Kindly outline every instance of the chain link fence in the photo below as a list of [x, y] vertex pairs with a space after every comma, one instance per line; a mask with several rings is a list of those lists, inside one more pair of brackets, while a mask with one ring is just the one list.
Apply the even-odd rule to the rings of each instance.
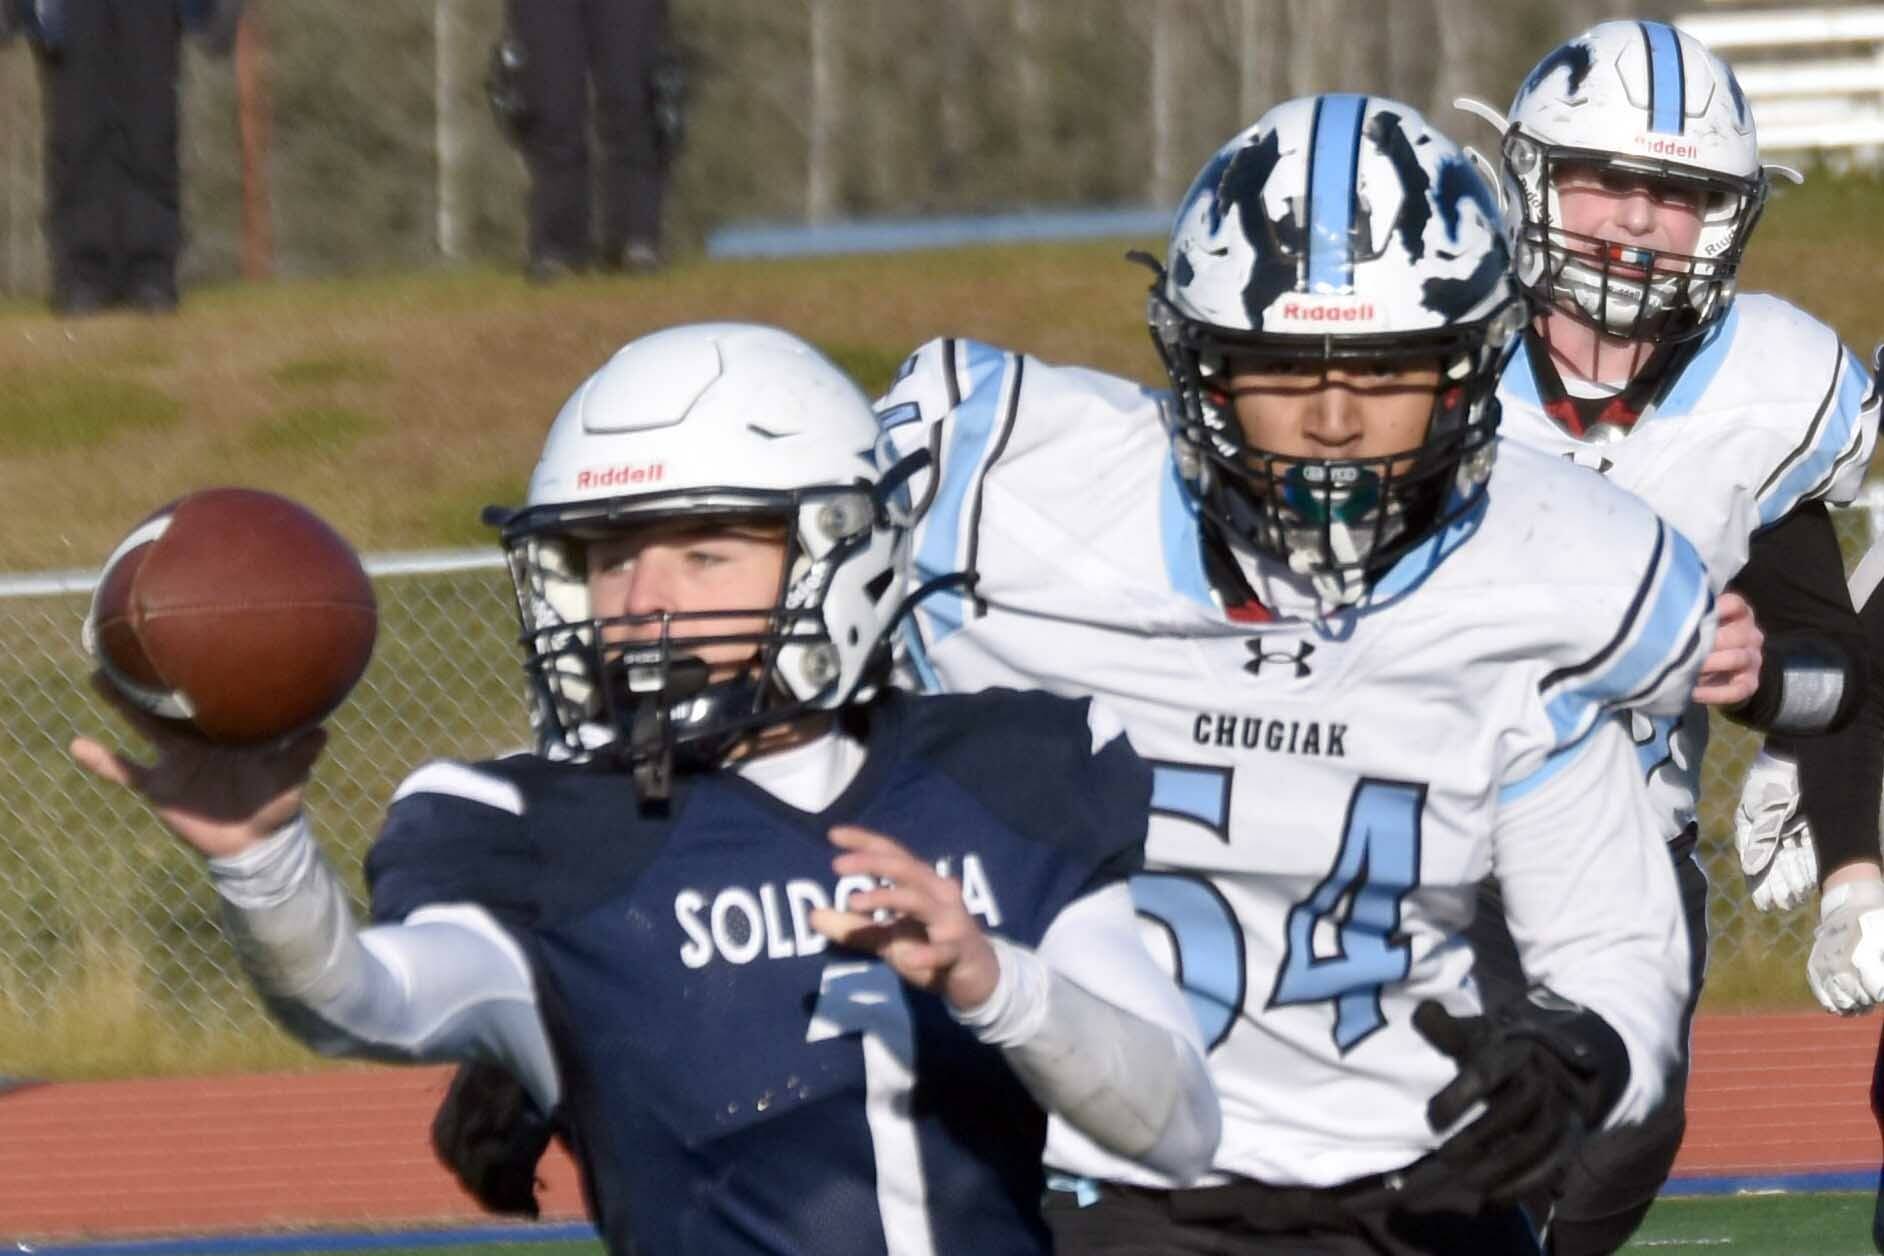
[[[125, 792], [97, 783], [74, 766], [64, 748], [80, 732], [122, 739], [122, 727], [88, 688], [91, 665], [77, 641], [89, 594], [88, 573], [4, 582], [0, 602], [0, 760], [8, 764], [0, 858], [0, 1075], [76, 1076], [277, 1064], [303, 1058], [268, 1025], [220, 931], [214, 896], [199, 866]], [[374, 661], [358, 690], [332, 721], [333, 739], [310, 792], [309, 807], [320, 840], [363, 904], [360, 864], [392, 790], [409, 770], [430, 757], [482, 758], [526, 743], [527, 733], [508, 579], [494, 558], [481, 556], [374, 562], [382, 628]], [[1784, 916], [1762, 916], [1747, 904], [1732, 847], [1731, 812], [1758, 738], [1718, 720], [1705, 769], [1703, 852], [1711, 880], [1714, 945], [1710, 994], [1713, 1005], [1782, 1005], [1806, 999], [1802, 975], [1814, 919], [1811, 905]], [[1866, 511], [1837, 516], [1848, 560], [1855, 562], [1873, 531]]]
[[[7, 766], [0, 848], [0, 1075], [81, 1076], [294, 1060], [278, 1047], [220, 929], [214, 895], [195, 857], [176, 844], [127, 793], [95, 781], [73, 765], [65, 749], [73, 735], [88, 734], [142, 752], [88, 685], [91, 663], [77, 642], [88, 599], [89, 575], [13, 582], [19, 595], [0, 598], [0, 754]], [[526, 744], [528, 725], [516, 659], [514, 602], [506, 572], [480, 554], [478, 565], [414, 562], [373, 565], [381, 618], [376, 655], [364, 680], [331, 723], [333, 737], [309, 793], [309, 811], [327, 854], [364, 904], [360, 864], [394, 786], [417, 764], [430, 757], [482, 758]]]

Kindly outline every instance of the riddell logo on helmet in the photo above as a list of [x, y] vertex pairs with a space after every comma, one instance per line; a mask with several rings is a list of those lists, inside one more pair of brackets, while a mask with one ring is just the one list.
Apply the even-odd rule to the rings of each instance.
[[579, 490], [603, 488], [659, 482], [664, 476], [665, 466], [661, 463], [647, 464], [625, 464], [599, 469], [585, 469], [579, 472], [574, 486]]
[[1284, 303], [1280, 313], [1283, 319], [1319, 323], [1349, 323], [1370, 321], [1376, 316], [1376, 308], [1373, 302], [1328, 303], [1291, 300]]
[[1638, 135], [1635, 141], [1638, 151], [1653, 155], [1689, 159], [1698, 159], [1698, 145], [1669, 137]]

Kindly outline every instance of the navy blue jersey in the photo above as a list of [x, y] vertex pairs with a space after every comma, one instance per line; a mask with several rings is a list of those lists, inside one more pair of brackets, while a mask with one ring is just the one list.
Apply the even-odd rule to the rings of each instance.
[[643, 812], [625, 775], [520, 756], [477, 766], [467, 790], [410, 792], [396, 801], [367, 863], [376, 920], [395, 923], [427, 903], [478, 902], [505, 925], [530, 954], [592, 1211], [613, 1251], [830, 1254], [1047, 1252], [1051, 1245], [1038, 1213], [1045, 1117], [1000, 1056], [954, 1022], [939, 998], [906, 988], [882, 962], [833, 949], [807, 925], [809, 913], [871, 883], [833, 875], [829, 827], [854, 822], [887, 834], [961, 880], [966, 905], [988, 931], [1033, 947], [1066, 904], [1137, 869], [1147, 824], [1151, 775], [1121, 736], [1095, 750], [1084, 703], [1009, 690], [962, 696], [887, 696], [872, 708], [864, 768], [824, 813], [802, 813], [729, 771], [681, 779], [665, 814]]

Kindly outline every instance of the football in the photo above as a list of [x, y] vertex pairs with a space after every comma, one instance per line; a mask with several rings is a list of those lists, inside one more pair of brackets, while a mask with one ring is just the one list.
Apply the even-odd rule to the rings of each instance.
[[110, 555], [99, 575], [82, 642], [114, 686], [138, 707], [157, 716], [186, 722], [211, 741], [228, 744], [268, 742], [320, 722], [343, 700], [369, 664], [378, 618], [373, 590], [357, 555], [343, 538], [315, 514], [285, 497], [246, 488], [215, 488], [189, 494], [161, 508], [136, 526]]

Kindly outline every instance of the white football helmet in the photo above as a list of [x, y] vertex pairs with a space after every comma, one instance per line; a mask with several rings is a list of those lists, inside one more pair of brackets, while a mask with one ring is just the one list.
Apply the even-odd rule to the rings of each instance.
[[[1286, 101], [1219, 149], [1184, 197], [1150, 303], [1151, 332], [1175, 388], [1174, 439], [1178, 467], [1203, 511], [1231, 541], [1285, 561], [1334, 604], [1354, 603], [1393, 561], [1473, 504], [1489, 474], [1495, 449], [1497, 369], [1517, 314], [1494, 196], [1465, 153], [1409, 106], [1375, 96], [1331, 94]], [[1442, 375], [1425, 438], [1416, 449], [1371, 459], [1287, 459], [1248, 443], [1224, 383], [1232, 359], [1340, 365], [1438, 362]]]
[[[1508, 121], [1480, 102], [1458, 102], [1501, 128], [1503, 202], [1519, 285], [1534, 306], [1554, 308], [1615, 337], [1660, 343], [1692, 338], [1724, 314], [1732, 298], [1738, 266], [1763, 208], [1770, 184], [1759, 156], [1753, 113], [1730, 67], [1695, 38], [1667, 24], [1651, 21], [1606, 21], [1554, 49], [1534, 67], [1515, 96]], [[1567, 164], [1666, 181], [1696, 192], [1704, 221], [1693, 255], [1665, 253], [1569, 232], [1562, 227], [1556, 179]]]
[[[671, 765], [711, 766], [753, 728], [869, 699], [887, 670], [889, 633], [900, 607], [907, 518], [892, 504], [906, 475], [879, 476], [875, 455], [879, 429], [868, 400], [846, 376], [808, 344], [772, 327], [724, 323], [673, 327], [623, 347], [567, 400], [550, 431], [522, 508], [486, 515], [499, 525], [515, 583], [536, 726], [546, 752], [583, 758], [605, 757], [634, 768], [645, 797], [664, 797]], [[599, 620], [589, 604], [587, 544], [609, 535], [672, 519], [785, 523], [787, 561], [773, 605]], [[754, 662], [735, 680], [706, 684], [706, 667], [688, 649], [731, 642], [752, 643]], [[659, 621], [658, 640], [603, 642], [604, 622], [643, 626]], [[737, 631], [725, 621], [758, 619], [766, 624], [759, 633]]]

